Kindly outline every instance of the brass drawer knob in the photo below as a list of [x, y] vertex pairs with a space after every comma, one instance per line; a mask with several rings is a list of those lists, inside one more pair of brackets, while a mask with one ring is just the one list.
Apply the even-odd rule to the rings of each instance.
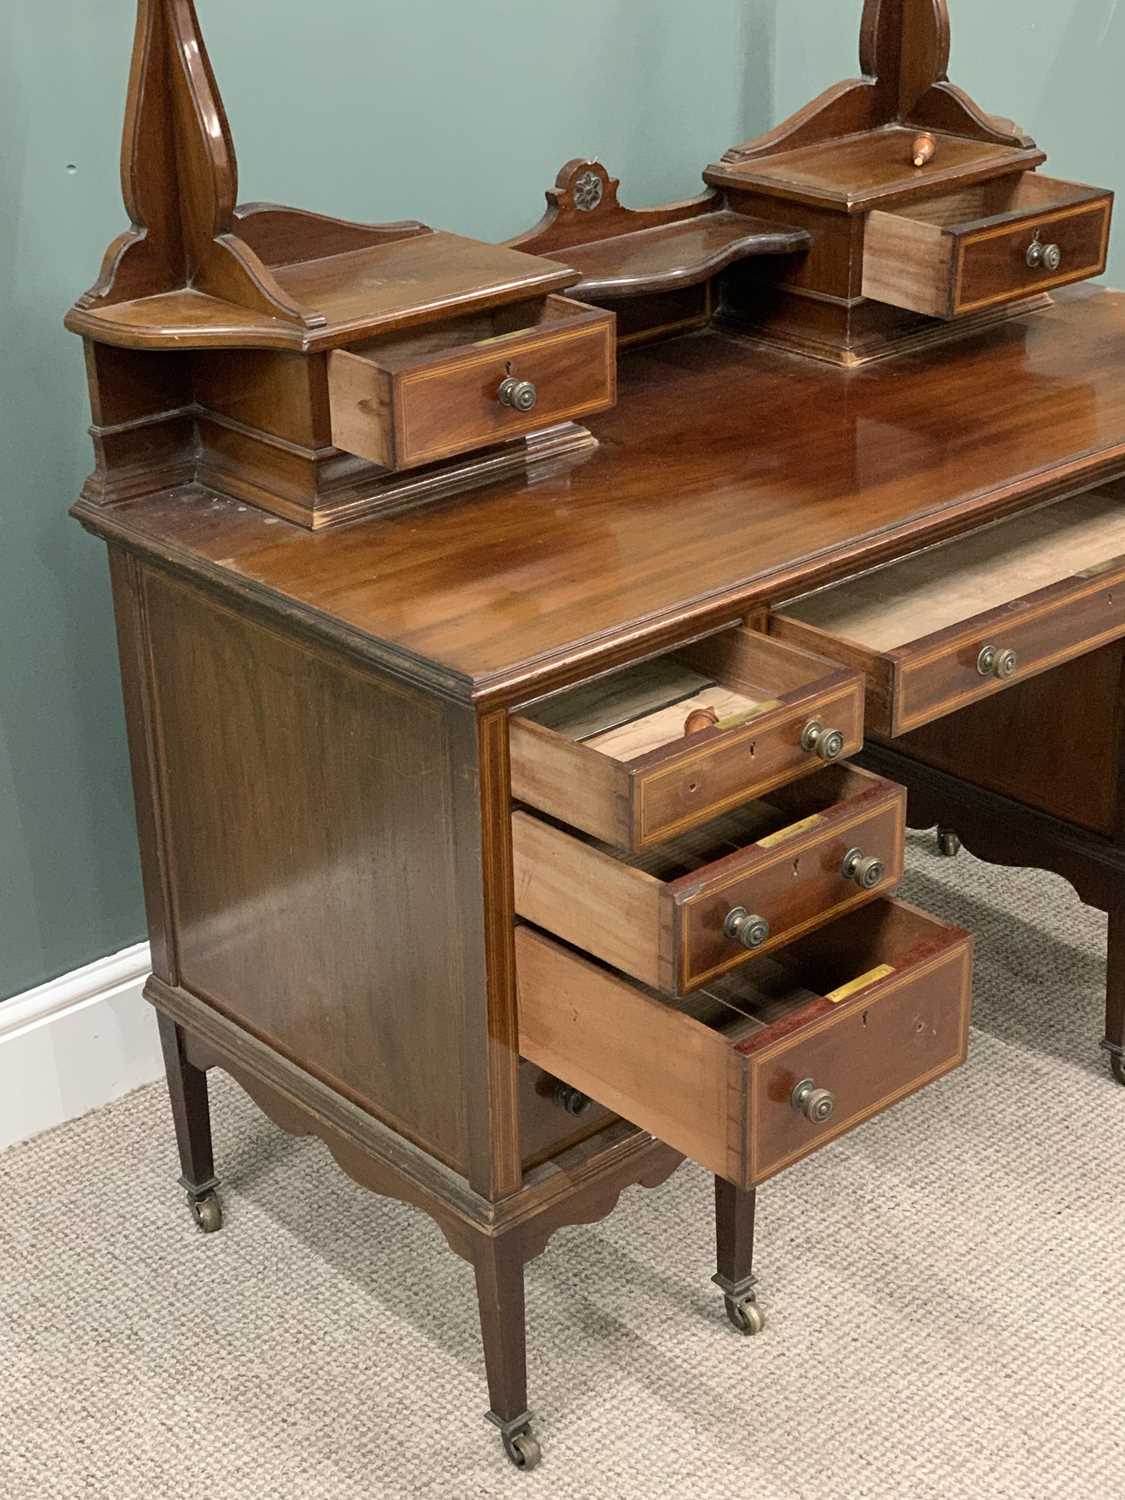
[[1026, 252], [1026, 262], [1028, 267], [1033, 269], [1040, 268], [1050, 272], [1057, 272], [1061, 266], [1062, 254], [1060, 246], [1054, 243], [1043, 244], [1036, 235]]
[[770, 933], [769, 921], [760, 916], [747, 912], [746, 907], [738, 906], [729, 911], [725, 919], [723, 929], [726, 936], [737, 941], [746, 948], [751, 950], [761, 946], [768, 940]]
[[976, 664], [976, 671], [982, 676], [994, 676], [1000, 679], [1010, 678], [1016, 670], [1018, 659], [1015, 651], [1008, 649], [1001, 650], [986, 644], [979, 652]]
[[805, 1078], [798, 1083], [793, 1090], [790, 1101], [793, 1109], [815, 1124], [825, 1123], [832, 1115], [835, 1105], [835, 1098], [831, 1091], [815, 1086], [813, 1079]]
[[846, 852], [841, 867], [841, 874], [846, 879], [853, 880], [861, 890], [871, 890], [881, 883], [885, 875], [885, 865], [877, 856], [864, 854], [861, 848], [853, 847]]
[[844, 736], [840, 730], [826, 728], [820, 719], [812, 719], [804, 728], [800, 741], [802, 749], [814, 753], [824, 761], [833, 761], [839, 757], [844, 747]]
[[529, 412], [535, 407], [537, 400], [537, 389], [533, 382], [508, 375], [501, 383], [497, 392], [497, 399], [501, 404], [523, 413]]
[[567, 1084], [560, 1082], [555, 1086], [553, 1097], [556, 1104], [572, 1116], [579, 1116], [583, 1114], [590, 1108], [592, 1101], [589, 1096]]

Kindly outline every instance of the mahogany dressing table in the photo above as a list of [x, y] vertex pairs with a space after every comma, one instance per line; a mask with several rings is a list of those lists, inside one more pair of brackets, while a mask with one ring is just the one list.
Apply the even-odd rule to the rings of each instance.
[[896, 899], [906, 815], [991, 858], [1056, 868], [1111, 916], [1106, 1045], [1123, 1082], [1125, 1000], [1121, 692], [1125, 607], [1125, 297], [1089, 289], [1049, 294], [1104, 270], [1112, 195], [1040, 175], [1043, 153], [1015, 126], [986, 114], [945, 78], [949, 33], [943, 0], [867, 0], [858, 80], [836, 86], [769, 135], [728, 152], [690, 202], [631, 211], [600, 162], [564, 166], [537, 227], [499, 247], [409, 223], [364, 227], [262, 203], [238, 208], [233, 144], [190, 0], [140, 0], [122, 160], [128, 229], [66, 321], [85, 340], [98, 463], [73, 513], [109, 547], [153, 959], [146, 995], [158, 1011], [185, 1190], [200, 1229], [220, 1228], [205, 1075], [221, 1066], [286, 1130], [319, 1136], [354, 1180], [425, 1210], [476, 1274], [493, 1422], [518, 1467], [539, 1462], [526, 1393], [523, 1269], [560, 1226], [603, 1218], [629, 1184], [656, 1187], [688, 1156], [715, 1174], [718, 1283], [737, 1329], [762, 1328], [751, 1266], [757, 1185], [965, 1060], [970, 1006], [970, 936]]

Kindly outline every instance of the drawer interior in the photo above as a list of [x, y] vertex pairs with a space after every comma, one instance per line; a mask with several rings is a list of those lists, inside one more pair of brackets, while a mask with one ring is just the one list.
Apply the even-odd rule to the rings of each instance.
[[940, 229], [976, 230], [986, 227], [1001, 227], [1008, 221], [1014, 223], [1027, 218], [1056, 211], [1104, 196], [1101, 190], [1028, 171], [1014, 173], [969, 185], [948, 193], [894, 210], [895, 217]]
[[689, 718], [697, 713], [699, 727], [732, 727], [777, 704], [777, 699], [766, 685], [753, 682], [732, 662], [726, 672], [699, 671], [688, 658], [664, 657], [632, 666], [588, 684], [584, 684], [524, 712], [523, 717], [617, 762], [629, 762], [686, 737]]
[[566, 829], [568, 838], [592, 850], [601, 851], [618, 865], [637, 870], [664, 884], [678, 881], [745, 849], [748, 844], [768, 845], [782, 842], [784, 837], [844, 802], [884, 783], [870, 773], [845, 764], [826, 768], [794, 785], [778, 788], [765, 797], [750, 800], [737, 809], [648, 850], [618, 850], [582, 831]]
[[433, 356], [444, 358], [455, 352], [490, 347], [506, 339], [514, 340], [525, 334], [546, 332], [590, 311], [587, 307], [562, 296], [551, 296], [479, 311], [419, 328], [382, 336], [348, 347], [348, 353], [367, 359], [388, 372], [407, 370], [425, 363]]
[[[662, 1032], [657, 1016], [683, 1015], [744, 1053], [755, 1052], [782, 1038], [795, 1038], [801, 1030], [895, 974], [923, 961], [965, 935], [904, 902], [882, 898], [756, 962], [687, 995], [675, 996], [631, 981], [627, 984], [596, 964], [523, 927], [518, 930], [517, 945], [530, 952], [537, 948], [566, 954], [581, 965], [591, 979], [597, 976], [647, 998], [658, 1010], [653, 1013], [654, 1035]], [[619, 1041], [624, 1041], [628, 1026], [623, 1024]], [[598, 1098], [594, 1089], [583, 1090]], [[532, 1059], [552, 1071], [547, 1063]]]
[[1125, 554], [1125, 506], [1118, 495], [1095, 490], [1049, 504], [780, 606], [778, 613], [835, 637], [880, 652], [896, 650], [1061, 581], [1094, 575]]
[[528, 705], [509, 721], [512, 797], [619, 848], [647, 848], [707, 822], [751, 799], [856, 751], [862, 742], [862, 680], [854, 668], [842, 667], [799, 647], [739, 624], [653, 660], [635, 664]]
[[[799, 940], [748, 970], [740, 970], [715, 982], [701, 993], [711, 1002], [723, 1008], [723, 1014], [712, 1013], [712, 1022], [730, 1030], [744, 1054], [762, 1049], [782, 1038], [791, 1038], [842, 1003], [857, 997], [896, 973], [911, 968], [939, 950], [959, 930], [947, 928], [927, 914], [896, 900], [878, 900]], [[742, 1019], [734, 1023], [724, 1018], [730, 1011]]]

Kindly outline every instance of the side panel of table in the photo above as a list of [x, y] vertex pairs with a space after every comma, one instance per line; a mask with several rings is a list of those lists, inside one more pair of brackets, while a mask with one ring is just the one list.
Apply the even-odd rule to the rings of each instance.
[[[503, 877], [483, 855], [482, 770], [489, 748], [472, 713], [291, 632], [282, 622], [234, 604], [161, 568], [115, 551], [112, 564], [142, 836], [157, 974], [207, 1002], [326, 1084], [465, 1175], [487, 1197], [519, 1186], [516, 1051], [494, 1043], [492, 1018], [510, 1002], [506, 992], [488, 994], [489, 963], [504, 985], [502, 954], [492, 954], [485, 911], [508, 924]], [[507, 828], [507, 799], [494, 810], [497, 826]], [[573, 1135], [575, 1123], [560, 1113], [559, 1136]], [[485, 900], [492, 879], [500, 886], [500, 903]]]

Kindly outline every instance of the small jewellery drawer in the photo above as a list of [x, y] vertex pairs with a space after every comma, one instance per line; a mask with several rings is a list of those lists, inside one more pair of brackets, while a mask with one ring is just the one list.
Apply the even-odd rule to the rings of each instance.
[[774, 788], [857, 751], [863, 740], [863, 688], [861, 675], [739, 625], [659, 659], [619, 671], [537, 703], [510, 721], [512, 796], [615, 847], [639, 850], [669, 839]]
[[836, 765], [644, 854], [624, 854], [526, 812], [516, 812], [512, 818], [516, 913], [653, 987], [674, 992], [688, 992], [889, 890], [901, 876], [906, 792], [893, 783], [853, 767]]
[[865, 227], [862, 291], [865, 297], [947, 320], [1100, 274], [1105, 269], [1113, 194], [1101, 190], [1026, 172], [982, 183], [894, 211], [875, 210], [868, 215]]
[[392, 469], [407, 469], [472, 449], [495, 444], [612, 406], [617, 396], [614, 315], [553, 294], [531, 308], [524, 304], [501, 308], [378, 339], [329, 355], [329, 382], [333, 444]]
[[1095, 491], [1049, 504], [775, 608], [769, 628], [778, 637], [863, 669], [867, 677], [866, 721], [869, 731], [889, 737], [903, 734], [963, 706], [1125, 635], [1125, 500], [1107, 491]]
[[966, 1056], [971, 997], [971, 941], [968, 935], [904, 904], [881, 899], [798, 942], [778, 961], [770, 958], [678, 1001], [638, 987], [526, 927], [515, 932], [520, 1018], [521, 1055], [740, 1187], [754, 1186], [962, 1062]]

